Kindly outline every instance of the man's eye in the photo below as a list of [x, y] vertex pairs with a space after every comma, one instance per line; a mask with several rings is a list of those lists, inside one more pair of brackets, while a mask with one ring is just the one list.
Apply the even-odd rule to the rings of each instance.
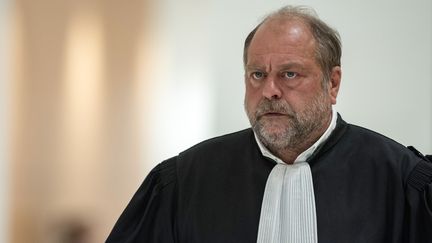
[[284, 78], [286, 78], [290, 79], [295, 78], [298, 74], [294, 72], [284, 72], [283, 75]]
[[260, 79], [264, 78], [264, 73], [262, 72], [254, 72], [251, 74], [252, 78], [256, 79]]

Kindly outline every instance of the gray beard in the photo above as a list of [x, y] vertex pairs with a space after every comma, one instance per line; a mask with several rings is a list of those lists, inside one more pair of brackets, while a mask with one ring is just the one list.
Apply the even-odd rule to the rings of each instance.
[[[263, 99], [258, 106], [255, 112], [247, 111], [248, 116], [253, 130], [257, 135], [261, 142], [269, 149], [274, 152], [289, 149], [296, 149], [313, 138], [314, 132], [321, 130], [328, 120], [328, 117], [331, 111], [331, 106], [328, 101], [328, 97], [326, 93], [323, 92], [307, 106], [302, 111], [294, 112], [287, 102], [281, 99], [274, 100]], [[276, 112], [286, 114], [288, 120], [286, 124], [274, 124], [260, 116], [267, 112]], [[273, 126], [279, 126], [276, 132], [269, 130]]]

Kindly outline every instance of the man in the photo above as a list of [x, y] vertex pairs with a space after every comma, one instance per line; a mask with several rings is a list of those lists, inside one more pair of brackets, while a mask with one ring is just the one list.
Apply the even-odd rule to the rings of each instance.
[[160, 164], [152, 170], [119, 219], [106, 242], [172, 242], [203, 243], [222, 242], [339, 243], [353, 243], [432, 242], [432, 164], [424, 157], [383, 136], [369, 130], [345, 123], [332, 106], [336, 103], [341, 77], [340, 59], [341, 49], [338, 33], [316, 17], [309, 9], [298, 7], [285, 7], [270, 15], [250, 33], [245, 42], [244, 57], [246, 94], [245, 106], [252, 128], [203, 142]]

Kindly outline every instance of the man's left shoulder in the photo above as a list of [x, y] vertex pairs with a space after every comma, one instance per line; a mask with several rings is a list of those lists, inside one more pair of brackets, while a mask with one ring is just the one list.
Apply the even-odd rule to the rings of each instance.
[[394, 167], [398, 167], [407, 172], [410, 171], [421, 161], [425, 158], [418, 155], [410, 149], [395, 140], [380, 133], [360, 126], [349, 124], [348, 136], [345, 142], [352, 143], [352, 148], [357, 148], [356, 150], [365, 154], [364, 156], [372, 161], [375, 161], [379, 164], [386, 164]]
[[376, 152], [382, 154], [382, 153], [387, 154], [387, 153], [399, 155], [405, 154], [409, 154], [410, 156], [415, 157], [413, 152], [405, 146], [393, 139], [387, 136], [380, 133], [367, 128], [356, 125], [350, 124], [348, 125], [349, 129], [349, 139], [367, 149], [372, 152]]

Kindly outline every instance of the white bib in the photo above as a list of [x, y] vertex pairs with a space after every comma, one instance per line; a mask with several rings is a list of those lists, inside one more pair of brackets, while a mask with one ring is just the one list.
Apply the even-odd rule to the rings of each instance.
[[267, 181], [264, 194], [260, 218], [257, 243], [318, 243], [314, 192], [311, 171], [308, 163], [304, 162], [300, 162], [291, 165], [278, 163], [272, 170]]

